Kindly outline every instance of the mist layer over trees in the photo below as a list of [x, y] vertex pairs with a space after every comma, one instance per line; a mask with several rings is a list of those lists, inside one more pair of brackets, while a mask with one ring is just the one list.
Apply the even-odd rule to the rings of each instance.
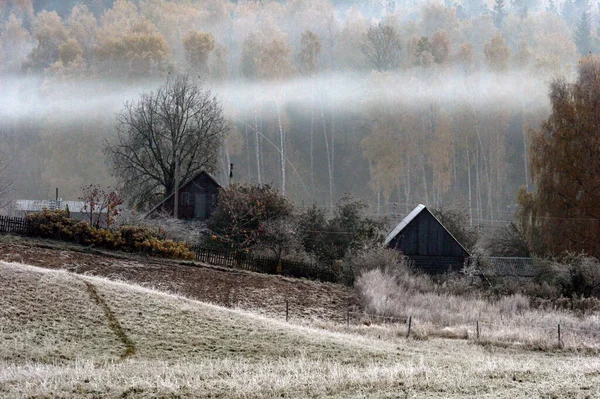
[[229, 163], [235, 163], [234, 182], [270, 183], [298, 203], [331, 206], [347, 191], [367, 201], [373, 213], [404, 213], [418, 203], [441, 207], [451, 203], [464, 205], [475, 220], [509, 220], [519, 186], [531, 187], [527, 154], [531, 129], [538, 129], [549, 113], [548, 84], [556, 76], [572, 77], [579, 57], [599, 48], [598, 9], [583, 0], [449, 1], [348, 1], [322, 0], [258, 1], [115, 0], [62, 1], [0, 0], [0, 144], [7, 171], [14, 179], [13, 196], [21, 198], [48, 198], [58, 186], [64, 199], [78, 198], [81, 185], [113, 183], [102, 148], [116, 133], [116, 116], [126, 103], [164, 84], [170, 74], [186, 73], [199, 77], [220, 101], [233, 129], [224, 141], [217, 177], [226, 182]]

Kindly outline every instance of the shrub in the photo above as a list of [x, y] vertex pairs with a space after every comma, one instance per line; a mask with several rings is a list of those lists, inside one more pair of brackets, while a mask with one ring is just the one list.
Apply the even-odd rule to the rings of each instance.
[[395, 250], [380, 247], [362, 251], [350, 260], [356, 279], [354, 285], [366, 311], [384, 315], [396, 315], [400, 314], [397, 308], [399, 303], [398, 295], [405, 296], [417, 293], [433, 292], [436, 288], [432, 281], [427, 275], [421, 274], [412, 269], [409, 259]]
[[325, 210], [314, 206], [307, 209], [298, 216], [299, 232], [300, 240], [305, 250], [318, 258], [321, 263], [330, 265], [337, 260], [341, 260], [355, 252], [378, 246], [383, 242], [385, 230], [385, 219], [371, 218], [365, 215], [366, 204], [365, 203], [346, 194], [337, 202], [332, 219], [327, 219]]
[[108, 229], [93, 229], [93, 244], [110, 249], [121, 249], [125, 243], [120, 234]]
[[122, 223], [123, 218], [119, 218], [120, 225], [138, 225], [142, 224], [154, 228], [158, 229], [163, 232], [166, 238], [176, 241], [181, 241], [193, 244], [200, 244], [208, 233], [208, 229], [205, 221], [196, 221], [184, 220], [175, 218], [170, 214], [166, 212], [158, 212], [147, 219], [136, 217], [129, 212], [125, 218], [132, 219], [132, 223]]
[[75, 224], [71, 227], [72, 237], [73, 240], [78, 243], [87, 245], [88, 244], [97, 244], [96, 241], [95, 234], [97, 230], [91, 226], [86, 222], [81, 221]]
[[138, 242], [135, 245], [137, 249], [149, 254], [162, 257], [193, 260], [195, 257], [195, 253], [190, 250], [185, 243], [172, 241], [173, 240], [160, 240], [156, 238], [151, 238], [151, 239]]
[[371, 313], [386, 316], [398, 315], [398, 305], [395, 297], [389, 294], [399, 290], [398, 284], [393, 273], [389, 270], [373, 269], [363, 273], [356, 279], [355, 286], [363, 307], [367, 313]]
[[252, 247], [260, 241], [260, 237], [264, 232], [264, 227], [266, 223], [289, 218], [293, 215], [294, 205], [276, 189], [268, 185], [232, 184], [226, 188], [220, 190], [218, 205], [208, 221], [208, 226], [211, 231], [218, 239], [217, 241], [224, 244], [231, 249], [242, 250]]
[[567, 253], [560, 260], [538, 261], [539, 270], [537, 275], [535, 281], [543, 290], [538, 289], [537, 292], [532, 292], [535, 296], [550, 299], [555, 299], [560, 296], [572, 298], [600, 297], [600, 262], [596, 258], [583, 254], [575, 254]]
[[428, 292], [435, 290], [435, 286], [430, 277], [414, 269], [409, 258], [405, 256], [396, 250], [382, 247], [376, 247], [365, 250], [359, 252], [350, 258], [350, 264], [353, 272], [357, 279], [361, 276], [373, 270], [380, 270], [396, 283], [401, 290], [405, 291]]
[[123, 246], [133, 249], [137, 249], [139, 243], [153, 239], [164, 239], [165, 237], [164, 231], [159, 230], [161, 229], [144, 226], [123, 226], [119, 228], [118, 232], [121, 237], [123, 241]]
[[567, 267], [563, 267], [558, 279], [563, 295], [569, 297], [581, 297], [600, 296], [600, 262], [596, 258], [582, 254], [567, 254], [561, 263]]
[[459, 242], [470, 252], [473, 252], [479, 238], [480, 232], [478, 228], [470, 226], [469, 220], [469, 216], [466, 210], [457, 208], [440, 209], [432, 209], [433, 215], [441, 222], [456, 239]]
[[376, 247], [360, 251], [349, 258], [349, 262], [355, 275], [359, 275], [367, 271], [377, 269], [387, 270], [388, 269], [408, 268], [409, 264], [409, 260], [397, 250], [380, 247]]
[[45, 209], [41, 212], [28, 214], [26, 217], [29, 222], [34, 234], [44, 238], [52, 238], [66, 240], [72, 239], [73, 233], [72, 228], [77, 222], [69, 217], [69, 212], [61, 210], [51, 210]]
[[511, 222], [510, 224], [499, 228], [486, 238], [484, 242], [484, 248], [490, 256], [509, 257], [529, 257], [531, 254], [525, 235], [520, 227], [516, 224]]
[[185, 243], [165, 239], [164, 231], [157, 228], [141, 226], [122, 226], [117, 231], [108, 229], [96, 228], [92, 226], [87, 222], [74, 220], [70, 218], [67, 211], [58, 210], [54, 211], [44, 210], [43, 212], [26, 215], [34, 234], [44, 238], [50, 238], [76, 242], [85, 245], [93, 245], [104, 248], [143, 252], [155, 256], [184, 259], [194, 259], [195, 255]]
[[505, 296], [501, 297], [497, 302], [498, 308], [501, 314], [512, 315], [518, 314], [522, 314], [530, 308], [530, 302], [529, 298], [521, 294], [513, 294], [515, 295]]

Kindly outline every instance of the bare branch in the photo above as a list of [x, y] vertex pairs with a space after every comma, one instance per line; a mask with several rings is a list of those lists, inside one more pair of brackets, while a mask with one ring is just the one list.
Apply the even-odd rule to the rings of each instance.
[[[117, 137], [106, 145], [106, 152], [112, 163], [115, 174], [120, 181], [130, 204], [146, 208], [154, 202], [170, 195], [175, 189], [175, 181], [184, 182], [202, 170], [212, 172], [216, 168], [220, 147], [226, 134], [230, 128], [229, 122], [225, 119], [221, 106], [213, 95], [187, 76], [177, 76], [166, 81], [165, 85], [153, 92], [144, 94], [136, 101], [126, 103], [123, 110], [117, 117]], [[176, 159], [180, 163], [178, 179], [176, 177]]]

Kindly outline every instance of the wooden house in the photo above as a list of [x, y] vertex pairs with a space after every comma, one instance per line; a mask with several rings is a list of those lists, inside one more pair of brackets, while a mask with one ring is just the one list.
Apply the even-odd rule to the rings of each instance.
[[[217, 205], [220, 185], [209, 173], [202, 171], [187, 182], [180, 186], [178, 193], [178, 200], [179, 202], [177, 218], [185, 220], [205, 220], [209, 218]], [[174, 194], [171, 194], [149, 212], [147, 213], [146, 217], [151, 218], [160, 214], [168, 214], [173, 215], [174, 211]]]
[[385, 245], [398, 250], [411, 259], [416, 269], [434, 274], [460, 270], [464, 267], [465, 261], [469, 258], [469, 253], [442, 224], [424, 205], [419, 205], [394, 228], [387, 236], [385, 240]]

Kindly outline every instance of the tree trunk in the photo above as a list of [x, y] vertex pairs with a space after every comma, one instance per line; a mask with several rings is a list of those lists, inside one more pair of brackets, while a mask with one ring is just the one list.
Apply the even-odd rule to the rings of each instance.
[[315, 123], [314, 100], [314, 79], [311, 83], [311, 94], [310, 111], [311, 115], [310, 132], [310, 173], [311, 181], [310, 179], [311, 191], [311, 195], [314, 201], [315, 190], [314, 167], [314, 129]]
[[285, 196], [286, 194], [286, 172], [285, 165], [286, 167], [285, 152], [285, 134], [282, 123], [279, 102], [276, 98], [275, 103], [276, 103], [277, 115], [279, 131], [280, 139], [280, 153], [281, 179], [282, 195]]
[[333, 210], [334, 193], [335, 189], [335, 131], [336, 133], [335, 126], [335, 88], [332, 88], [331, 109], [331, 180], [330, 187], [331, 205]]
[[423, 183], [424, 189], [425, 205], [427, 206], [429, 205], [428, 188], [425, 166], [425, 160], [423, 154], [421, 157], [421, 166]]
[[472, 226], [473, 219], [472, 196], [472, 185], [471, 170], [470, 151], [469, 147], [468, 138], [465, 137], [466, 149], [467, 161], [468, 183], [468, 196], [469, 218], [469, 222], [471, 228]]
[[179, 186], [179, 157], [174, 150], [175, 166], [175, 178], [174, 199], [174, 218], [176, 219], [178, 218]]
[[424, 113], [421, 113], [421, 123], [422, 127], [421, 138], [421, 144], [422, 144], [420, 153], [420, 157], [423, 183], [425, 200], [425, 205], [428, 206], [429, 204], [428, 188], [426, 175], [425, 162], [425, 135], [427, 131], [425, 123], [425, 117]]
[[483, 218], [482, 213], [482, 202], [481, 191], [480, 168], [480, 150], [478, 144], [476, 147], [476, 170], [475, 168], [476, 176], [476, 190], [477, 208], [478, 218], [480, 222]]
[[403, 184], [405, 199], [405, 212], [410, 212], [411, 192], [411, 170], [410, 159], [408, 156], [406, 159], [406, 164], [403, 170], [404, 179], [403, 180]]
[[325, 117], [324, 116], [323, 102], [322, 101], [321, 94], [319, 91], [319, 97], [321, 116], [324, 136], [326, 148], [326, 153], [328, 165], [329, 181], [329, 202], [330, 212], [333, 212], [333, 173], [330, 154], [329, 141], [327, 134]]
[[248, 126], [249, 125], [245, 124], [245, 137], [246, 145], [247, 165], [247, 177], [249, 181], [251, 179], [250, 160], [250, 150], [249, 145], [248, 130]]
[[225, 155], [225, 160], [224, 171], [225, 177], [224, 181], [226, 186], [227, 186], [231, 183], [230, 172], [229, 167], [230, 169], [231, 164], [231, 160], [229, 152], [226, 144], [224, 141], [223, 146], [223, 147]]
[[262, 181], [260, 163], [260, 149], [258, 127], [257, 105], [256, 88], [256, 84], [253, 84], [254, 104], [254, 120], [255, 142], [255, 152], [256, 158], [257, 174], [258, 184], [261, 185]]
[[522, 81], [521, 88], [521, 103], [522, 109], [521, 111], [522, 115], [521, 126], [522, 130], [524, 143], [523, 144], [524, 171], [525, 182], [525, 186], [528, 191], [529, 189], [529, 178], [528, 153], [527, 134], [527, 130], [525, 124], [525, 105], [523, 88], [524, 84]]
[[[481, 136], [480, 127], [477, 110], [473, 107], [475, 118], [475, 130], [477, 135], [478, 143], [478, 153], [477, 151], [478, 164], [479, 166], [479, 159], [481, 155], [481, 157], [485, 171], [485, 175], [487, 178], [487, 188], [489, 216], [490, 220], [492, 218], [491, 211], [492, 213], [491, 192], [491, 183], [489, 171], [489, 164], [486, 156], [484, 152], [484, 148]], [[478, 182], [478, 187], [479, 213], [479, 219], [482, 219], [483, 213], [482, 207], [480, 174], [478, 172], [477, 176]]]

